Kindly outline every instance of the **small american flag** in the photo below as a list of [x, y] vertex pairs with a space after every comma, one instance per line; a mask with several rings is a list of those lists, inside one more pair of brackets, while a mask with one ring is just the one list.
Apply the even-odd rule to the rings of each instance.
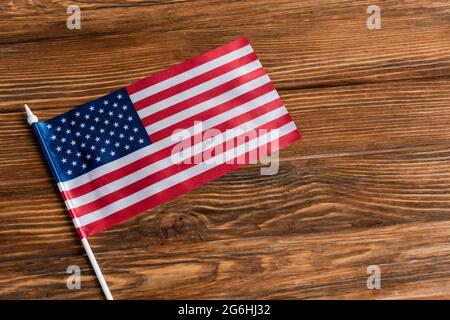
[[[299, 139], [299, 134], [268, 76], [263, 69], [251, 46], [245, 38], [240, 38], [232, 42], [163, 71], [44, 122], [35, 123], [34, 127], [72, 219], [81, 238], [86, 238], [178, 196], [243, 165], [232, 160], [240, 156], [248, 156], [250, 151], [269, 145], [275, 139], [266, 133], [277, 129], [276, 144], [270, 148], [269, 153], [284, 147]], [[196, 135], [214, 128], [220, 134], [232, 129], [240, 133], [217, 140], [213, 136], [199, 143], [203, 146], [221, 146], [213, 151], [209, 160], [175, 162], [172, 149], [181, 142], [174, 139], [174, 132], [180, 133], [184, 128], [185, 139], [193, 145], [188, 157], [196, 157]], [[255, 136], [238, 140], [238, 136], [259, 128]], [[201, 124], [201, 131], [196, 130], [199, 120]]]

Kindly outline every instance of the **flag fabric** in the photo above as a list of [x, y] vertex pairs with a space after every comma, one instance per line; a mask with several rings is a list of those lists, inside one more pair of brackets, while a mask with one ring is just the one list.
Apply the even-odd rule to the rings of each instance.
[[[38, 122], [33, 125], [57, 183], [58, 187], [80, 236], [84, 238], [111, 227], [240, 167], [250, 160], [252, 152], [265, 147], [269, 154], [300, 139], [300, 135], [273, 85], [246, 38], [240, 38], [227, 44], [139, 81], [44, 122]], [[174, 160], [174, 148], [180, 148], [178, 160]], [[213, 129], [215, 134], [205, 135]], [[234, 160], [244, 157], [244, 162]]]

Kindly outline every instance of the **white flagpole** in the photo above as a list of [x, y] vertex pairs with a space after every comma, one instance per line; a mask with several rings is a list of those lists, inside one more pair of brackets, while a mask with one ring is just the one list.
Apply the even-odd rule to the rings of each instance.
[[[94, 254], [87, 239], [88, 238], [82, 238], [81, 241], [86, 252], [88, 256], [90, 262], [93, 268], [97, 278], [100, 284], [104, 294], [107, 300], [113, 300], [111, 293], [107, 284], [104, 278], [101, 270], [97, 262]], [[36, 122], [38, 122], [38, 118], [31, 111], [27, 104], [25, 104], [25, 109], [27, 116], [27, 122], [31, 125]]]
[[104, 294], [107, 300], [114, 300], [107, 284], [104, 278], [101, 270], [97, 262], [93, 252], [87, 239], [88, 238], [82, 238], [81, 241], [90, 261], [98, 280], [100, 284]]

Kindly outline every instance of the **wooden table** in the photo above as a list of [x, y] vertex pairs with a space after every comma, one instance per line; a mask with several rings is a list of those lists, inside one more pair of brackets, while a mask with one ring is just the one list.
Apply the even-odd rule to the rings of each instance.
[[[93, 237], [91, 243], [116, 299], [284, 298], [450, 298], [450, 1], [376, 1], [381, 9], [381, 30], [369, 30], [366, 26], [368, 1], [259, 1], [81, 1], [81, 30], [66, 29], [66, 1], [30, 1], [2, 1], [0, 11], [0, 298], [99, 299], [103, 296], [23, 112], [22, 105], [27, 102], [43, 120], [243, 35], [248, 37], [302, 133], [304, 139], [282, 151], [280, 171], [276, 176], [260, 176], [258, 165], [240, 169], [160, 207]], [[82, 273], [82, 289], [67, 290], [67, 266], [79, 265]], [[381, 289], [368, 290], [366, 283], [369, 265], [381, 267]]]

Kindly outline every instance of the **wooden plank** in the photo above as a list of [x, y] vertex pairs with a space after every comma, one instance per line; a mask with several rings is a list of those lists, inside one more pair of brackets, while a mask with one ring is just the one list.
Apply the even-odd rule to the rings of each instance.
[[382, 4], [382, 30], [368, 30], [366, 24], [368, 3], [357, 1], [342, 1], [330, 3], [326, 1], [255, 1], [225, 2], [198, 1], [169, 4], [132, 2], [116, 3], [96, 2], [82, 5], [82, 30], [73, 32], [65, 28], [65, 1], [42, 1], [42, 5], [29, 8], [5, 4], [4, 17], [0, 22], [0, 55], [0, 111], [12, 111], [25, 102], [40, 108], [66, 107], [74, 106], [213, 48], [241, 35], [247, 35], [278, 89], [318, 87], [375, 82], [392, 80], [450, 76], [450, 47], [447, 41], [450, 25], [443, 23], [448, 16], [450, 4], [445, 2], [415, 1], [409, 2], [387, 1]]
[[[303, 135], [303, 140], [295, 147], [291, 147], [283, 153], [286, 157], [311, 158], [359, 152], [374, 152], [406, 147], [447, 144], [450, 134], [446, 124], [450, 123], [450, 79], [441, 80], [401, 81], [375, 84], [283, 91], [281, 95], [290, 113]], [[41, 156], [32, 131], [27, 124], [21, 107], [17, 112], [0, 114], [0, 163], [8, 169], [8, 164], [18, 169], [16, 174], [31, 175], [29, 167], [39, 165]], [[43, 121], [71, 108], [48, 108], [35, 108], [35, 112]], [[5, 176], [0, 175], [0, 183], [10, 181], [9, 171], [5, 171]], [[38, 177], [44, 177], [48, 175], [40, 168]], [[63, 103], [64, 98], [59, 98], [55, 103]], [[31, 150], [34, 152], [22, 152]]]
[[[202, 242], [193, 242], [170, 245], [157, 245], [149, 244], [143, 248], [132, 247], [125, 250], [104, 252], [97, 254], [114, 296], [118, 299], [174, 299], [221, 298], [225, 299], [272, 298], [280, 299], [293, 298], [345, 298], [350, 299], [385, 298], [449, 298], [450, 285], [449, 272], [450, 246], [448, 242], [450, 222], [423, 223], [416, 222], [405, 225], [389, 226], [360, 231], [350, 230], [343, 232], [317, 232], [306, 235], [290, 235]], [[45, 298], [71, 299], [78, 298], [102, 298], [85, 258], [75, 255], [56, 259], [40, 255], [31, 261], [0, 262], [3, 271], [0, 275], [0, 297]], [[82, 273], [82, 290], [67, 290], [65, 267], [73, 264], [80, 266]], [[381, 270], [381, 290], [367, 290], [367, 266], [377, 264]], [[114, 237], [110, 243], [113, 247], [117, 240], [123, 242], [123, 238]]]

